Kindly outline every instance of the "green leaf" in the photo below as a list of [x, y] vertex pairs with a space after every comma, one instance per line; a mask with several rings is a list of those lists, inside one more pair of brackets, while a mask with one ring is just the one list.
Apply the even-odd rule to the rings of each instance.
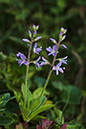
[[21, 94], [15, 91], [13, 91], [15, 96], [16, 96], [16, 99], [18, 103], [22, 101], [23, 102]]
[[66, 103], [66, 102], [69, 96], [69, 104], [79, 104], [82, 96], [82, 93], [79, 88], [78, 88], [74, 86], [70, 85], [66, 87], [66, 88], [61, 95], [62, 100]]
[[[41, 91], [42, 93], [43, 88], [37, 88], [33, 93], [33, 99], [39, 98], [37, 97], [40, 96]], [[49, 95], [49, 91], [48, 93], [45, 89], [44, 93], [45, 95]]]
[[27, 108], [31, 107], [30, 106], [30, 102], [31, 102], [33, 97], [32, 94], [28, 88], [27, 89], [27, 93], [25, 93], [25, 86], [26, 85], [22, 84], [21, 89], [23, 96], [25, 102], [26, 97], [25, 99], [25, 94], [27, 94], [27, 102], [26, 100], [27, 104]]
[[32, 119], [37, 115], [42, 112], [55, 106], [54, 104], [45, 104], [45, 105], [40, 107], [35, 111], [31, 113], [27, 120], [28, 123], [31, 119]]
[[0, 96], [0, 108], [4, 107], [7, 103], [8, 101], [15, 98], [15, 95], [14, 97], [10, 97], [10, 94], [9, 93], [5, 93], [1, 95]]
[[13, 115], [16, 116], [18, 116], [16, 114], [5, 110], [6, 109], [0, 109], [0, 113], [1, 112], [4, 114], [6, 114], [12, 117]]
[[35, 81], [40, 88], [40, 86], [44, 86], [44, 85], [46, 81], [47, 80], [41, 77], [35, 77]]
[[54, 107], [54, 110], [51, 110], [52, 117], [57, 124], [62, 125], [64, 124], [64, 121], [63, 112], [56, 107]]
[[31, 112], [30, 110], [26, 108], [20, 103], [19, 102], [19, 106], [21, 110], [22, 115], [24, 120], [26, 121], [26, 120], [28, 116]]
[[37, 115], [32, 119], [39, 122], [40, 120], [45, 119], [46, 119], [46, 117], [39, 115]]
[[32, 105], [30, 109], [32, 111], [36, 110], [43, 105], [46, 101], [46, 97], [44, 96], [43, 95], [39, 101], [39, 98], [38, 98], [32, 102]]
[[10, 117], [6, 116], [0, 115], [0, 125], [8, 125], [13, 123], [13, 121]]
[[53, 87], [61, 91], [64, 89], [64, 85], [62, 83], [55, 81], [53, 83], [52, 81], [52, 85], [55, 86]]
[[0, 53], [0, 62], [3, 61], [5, 61], [7, 58], [7, 56], [1, 52]]
[[17, 37], [9, 36], [9, 39], [13, 41], [13, 42], [17, 42], [16, 43], [24, 46], [25, 47], [26, 47], [26, 43], [25, 45], [24, 43], [21, 39]]
[[80, 124], [70, 125], [67, 124], [67, 129], [84, 129]]

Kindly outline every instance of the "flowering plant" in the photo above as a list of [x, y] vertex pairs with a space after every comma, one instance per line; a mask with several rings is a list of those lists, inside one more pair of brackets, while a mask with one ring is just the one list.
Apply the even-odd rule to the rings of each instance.
[[[49, 103], [45, 102], [48, 101], [46, 95], [45, 97], [44, 92], [48, 84], [50, 78], [53, 71], [54, 70], [56, 71], [56, 75], [60, 74], [59, 73], [59, 72], [64, 73], [64, 67], [62, 67], [62, 64], [67, 64], [67, 60], [68, 56], [66, 56], [62, 58], [57, 58], [57, 54], [59, 53], [59, 48], [62, 47], [66, 49], [67, 47], [63, 44], [60, 43], [65, 39], [66, 35], [65, 34], [67, 31], [67, 29], [64, 29], [62, 26], [61, 28], [59, 36], [59, 40], [58, 43], [55, 39], [51, 38], [50, 39], [54, 44], [55, 45], [51, 48], [50, 46], [45, 49], [49, 52], [48, 56], [52, 55], [53, 56], [53, 60], [52, 63], [47, 60], [44, 56], [37, 56], [39, 57], [35, 60], [31, 61], [30, 58], [32, 50], [33, 50], [33, 53], [37, 53], [35, 54], [40, 55], [41, 50], [42, 52], [42, 47], [38, 47], [37, 41], [42, 38], [41, 36], [37, 37], [37, 33], [39, 26], [40, 25], [35, 26], [34, 24], [32, 27], [32, 32], [29, 30], [28, 29], [29, 39], [21, 39], [26, 43], [29, 49], [28, 51], [28, 55], [27, 59], [26, 56], [20, 52], [19, 51], [16, 55], [17, 57], [16, 61], [17, 59], [19, 66], [24, 65], [22, 64], [26, 65], [26, 75], [25, 84], [22, 84], [21, 89], [22, 94], [18, 93], [19, 92], [14, 91], [14, 93], [16, 97], [17, 101], [19, 104], [24, 121], [28, 122], [38, 116], [38, 114], [42, 112], [55, 106], [55, 105], [48, 102]], [[28, 90], [27, 84], [29, 72], [29, 68], [30, 64], [35, 64], [37, 70], [38, 66], [39, 68], [45, 65], [50, 65], [51, 69], [50, 68], [49, 74], [46, 81], [44, 86], [42, 90], [36, 98], [34, 98], [35, 90], [32, 94], [29, 88]]]

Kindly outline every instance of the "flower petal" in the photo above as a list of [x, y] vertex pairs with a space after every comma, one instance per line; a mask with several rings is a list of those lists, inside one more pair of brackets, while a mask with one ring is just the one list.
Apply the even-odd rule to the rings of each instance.
[[29, 42], [29, 40], [27, 39], [21, 39], [25, 42]]
[[27, 65], [28, 65], [28, 61], [25, 61], [24, 64]]
[[43, 56], [42, 59], [43, 61], [47, 61]]
[[54, 52], [53, 55], [54, 57], [56, 54], [56, 52]]
[[46, 48], [47, 51], [52, 52], [52, 48], [50, 47]]
[[59, 73], [57, 68], [56, 73], [57, 76]]
[[23, 60], [27, 59], [26, 58], [24, 54], [21, 54], [20, 58]]
[[20, 66], [24, 63], [22, 62], [24, 61], [20, 60], [19, 59], [18, 64], [21, 64], [18, 66]]
[[52, 70], [56, 70], [56, 68], [57, 67], [53, 66]]
[[34, 48], [36, 48], [37, 47], [37, 43], [35, 43]]
[[57, 45], [54, 45], [53, 47], [53, 51], [54, 49], [56, 52], [57, 48]]
[[65, 73], [64, 72], [62, 68], [58, 68], [58, 69], [61, 73]]

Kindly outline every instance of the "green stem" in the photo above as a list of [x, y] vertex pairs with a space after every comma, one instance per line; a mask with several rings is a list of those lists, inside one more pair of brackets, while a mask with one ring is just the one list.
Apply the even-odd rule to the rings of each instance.
[[[49, 80], [51, 76], [51, 74], [53, 70], [51, 69], [49, 73], [46, 81], [43, 89], [39, 97], [39, 101], [40, 100], [44, 92], [44, 91], [46, 88], [48, 84]], [[55, 63], [57, 54], [56, 54], [53, 59], [51, 67], [52, 66], [53, 67]], [[58, 46], [56, 51], [58, 51], [59, 47], [61, 41], [59, 39], [59, 43], [58, 41], [57, 46]]]
[[49, 73], [45, 84], [40, 96], [39, 99], [39, 101], [42, 96], [44, 92], [44, 91], [46, 88], [48, 84], [52, 71], [51, 69]]
[[70, 95], [69, 91], [68, 90], [68, 94], [66, 103], [62, 111], [63, 112], [64, 112], [67, 106], [69, 101]]
[[25, 86], [25, 99], [24, 102], [25, 100], [24, 104], [26, 107], [27, 103], [27, 84], [28, 76], [29, 64], [30, 60], [30, 56], [32, 45], [32, 41], [33, 43], [32, 39], [29, 47], [28, 56], [27, 62], [28, 60], [28, 64], [26, 68], [26, 73]]

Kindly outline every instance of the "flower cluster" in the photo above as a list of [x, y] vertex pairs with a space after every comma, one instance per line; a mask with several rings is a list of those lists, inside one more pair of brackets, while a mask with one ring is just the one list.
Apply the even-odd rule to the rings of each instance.
[[[51, 66], [52, 66], [52, 70], [56, 70], [56, 75], [60, 74], [59, 73], [59, 72], [64, 73], [63, 68], [64, 70], [64, 66], [62, 69], [61, 65], [62, 67], [62, 64], [67, 64], [67, 60], [68, 56], [66, 56], [62, 58], [57, 59], [57, 55], [59, 47], [62, 46], [64, 48], [68, 48], [63, 44], [60, 43], [65, 39], [66, 35], [64, 35], [67, 31], [67, 29], [64, 29], [62, 26], [60, 32], [59, 37], [59, 41], [58, 43], [55, 39], [51, 38], [50, 39], [55, 45], [51, 48], [50, 46], [45, 49], [49, 52], [48, 56], [52, 55], [53, 56], [53, 60], [51, 64], [47, 59], [46, 60], [43, 56], [41, 61], [41, 56], [38, 57], [35, 61], [31, 61], [31, 63], [35, 64], [37, 69], [37, 67], [42, 67], [42, 66], [47, 64]], [[32, 32], [29, 30], [28, 29], [29, 39], [22, 39], [23, 41], [29, 43], [29, 52], [28, 54], [29, 56], [27, 61], [25, 55], [19, 52], [18, 53], [16, 56], [21, 59], [15, 59], [18, 60], [18, 63], [20, 67], [22, 64], [29, 65], [30, 63], [30, 54], [32, 46], [33, 46], [33, 53], [37, 53], [35, 54], [40, 55], [38, 54], [42, 51], [42, 47], [36, 47], [38, 46], [36, 41], [40, 39], [41, 37], [42, 36], [37, 37], [36, 34], [37, 36], [37, 31], [39, 27], [39, 25], [35, 26], [34, 24], [32, 27], [33, 28], [33, 32]], [[55, 67], [56, 61], [59, 61], [56, 66]]]
[[19, 58], [21, 59], [15, 59], [18, 60], [19, 67], [20, 66], [23, 64], [28, 65], [28, 63], [30, 62], [26, 61], [26, 59], [25, 55], [19, 52], [15, 55]]

